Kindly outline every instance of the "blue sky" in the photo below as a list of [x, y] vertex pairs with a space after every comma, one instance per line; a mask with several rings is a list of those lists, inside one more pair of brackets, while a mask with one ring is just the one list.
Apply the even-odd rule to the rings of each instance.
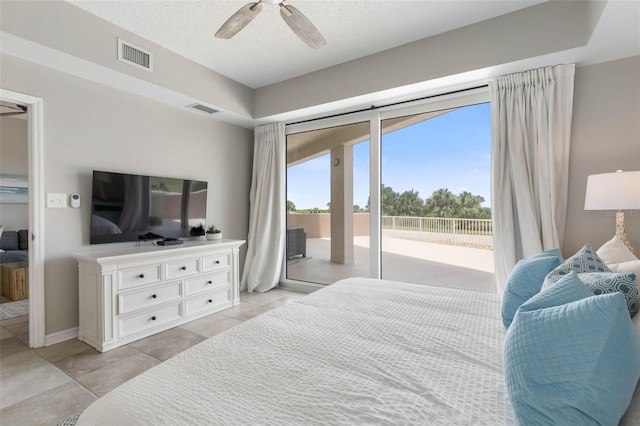
[[[465, 190], [484, 197], [486, 201], [483, 205], [490, 206], [490, 174], [491, 142], [490, 103], [485, 103], [461, 108], [451, 112], [384, 135], [382, 141], [382, 183], [400, 193], [412, 189], [418, 191], [421, 198], [427, 198], [438, 188], [447, 188], [455, 194]], [[287, 175], [288, 200], [292, 201], [298, 209], [325, 208], [330, 199], [330, 168], [329, 155], [321, 157], [289, 168]], [[365, 207], [369, 194], [369, 141], [354, 145], [354, 204]]]

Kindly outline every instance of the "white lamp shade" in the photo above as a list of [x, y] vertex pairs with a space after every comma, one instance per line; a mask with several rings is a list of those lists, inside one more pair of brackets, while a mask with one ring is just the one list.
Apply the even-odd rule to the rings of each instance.
[[584, 210], [623, 210], [640, 209], [640, 171], [633, 171], [631, 172], [618, 172], [593, 175], [588, 176]]

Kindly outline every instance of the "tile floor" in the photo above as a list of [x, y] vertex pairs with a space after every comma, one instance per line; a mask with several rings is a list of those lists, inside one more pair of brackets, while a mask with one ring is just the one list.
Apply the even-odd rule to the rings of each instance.
[[241, 303], [237, 306], [132, 343], [104, 353], [75, 339], [39, 349], [28, 349], [28, 315], [0, 321], [0, 425], [43, 425], [52, 426], [62, 419], [81, 411], [98, 398], [124, 382], [186, 349], [204, 340], [274, 308], [305, 296], [305, 294], [283, 289], [275, 289], [265, 293], [241, 293]]

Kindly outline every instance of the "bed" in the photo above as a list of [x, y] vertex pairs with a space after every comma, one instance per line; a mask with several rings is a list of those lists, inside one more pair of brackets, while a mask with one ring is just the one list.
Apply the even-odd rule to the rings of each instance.
[[266, 425], [301, 424], [409, 424], [486, 425], [513, 424], [502, 376], [502, 342], [504, 331], [500, 318], [500, 302], [495, 294], [394, 282], [355, 278], [344, 280], [246, 322], [195, 346], [120, 386], [91, 405], [80, 417], [77, 425], [151, 425], [256, 424]]

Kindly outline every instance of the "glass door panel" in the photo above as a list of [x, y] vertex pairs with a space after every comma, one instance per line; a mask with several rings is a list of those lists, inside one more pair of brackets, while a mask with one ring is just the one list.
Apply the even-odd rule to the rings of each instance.
[[484, 103], [382, 120], [381, 159], [381, 220], [382, 278], [392, 280], [470, 289], [491, 292], [495, 291], [491, 229], [490, 192], [491, 138], [490, 103]]
[[287, 135], [287, 226], [286, 249], [286, 279], [322, 284], [329, 284], [344, 278], [369, 275], [369, 165], [370, 161], [369, 122], [363, 122]]

